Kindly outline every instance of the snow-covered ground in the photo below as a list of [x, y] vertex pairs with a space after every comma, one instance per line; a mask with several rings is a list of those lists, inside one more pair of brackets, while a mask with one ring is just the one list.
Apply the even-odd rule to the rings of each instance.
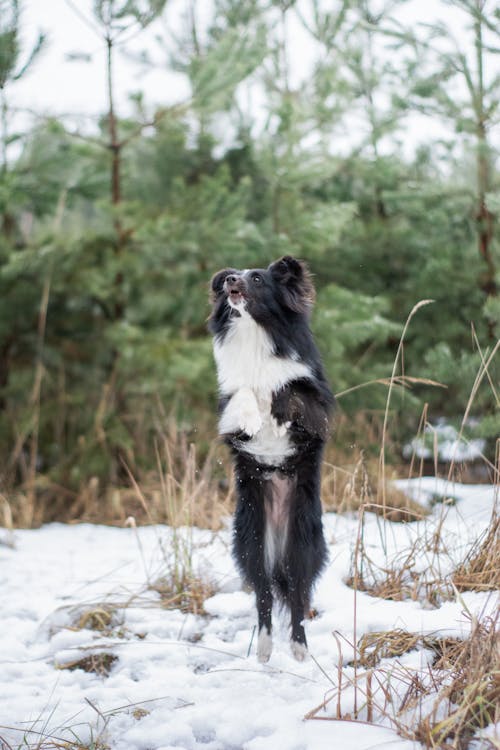
[[[431, 459], [435, 457], [439, 461], [450, 463], [457, 463], [484, 459], [486, 440], [479, 438], [467, 440], [459, 433], [453, 425], [448, 423], [442, 417], [435, 425], [427, 423], [422, 434], [403, 447], [403, 455], [409, 460], [413, 455], [417, 458]], [[469, 426], [473, 426], [474, 422], [470, 419]]]
[[[69, 741], [97, 750], [165, 750], [172, 748], [215, 750], [319, 750], [339, 747], [343, 750], [409, 750], [418, 746], [400, 738], [390, 726], [342, 721], [303, 720], [306, 713], [320, 704], [337, 683], [340, 657], [348, 674], [355, 639], [368, 632], [399, 628], [422, 633], [466, 635], [470, 627], [467, 615], [493, 612], [498, 601], [491, 594], [469, 592], [434, 609], [425, 601], [389, 601], [355, 592], [345, 584], [358, 530], [358, 518], [328, 514], [324, 518], [331, 560], [317, 587], [313, 603], [319, 615], [306, 624], [311, 658], [300, 664], [290, 654], [286, 621], [277, 612], [273, 653], [267, 666], [258, 664], [255, 655], [253, 594], [243, 591], [230, 556], [230, 528], [217, 533], [197, 529], [174, 532], [167, 527], [115, 528], [101, 526], [52, 524], [37, 530], [16, 530], [11, 548], [9, 533], [0, 529], [0, 578], [2, 597], [0, 608], [0, 748], [34, 747], [45, 737]], [[446, 513], [442, 533], [448, 552], [459, 562], [488, 523], [495, 498], [493, 486], [446, 485], [442, 480], [426, 478], [398, 484], [422, 502], [440, 495], [456, 499], [454, 506], [437, 505], [425, 523], [384, 524], [370, 513], [365, 517], [364, 543], [372, 558], [380, 561], [409, 547]], [[217, 592], [205, 602], [205, 616], [161, 608], [158, 594], [148, 588], [172, 562], [173, 540], [180, 544], [181, 561], [191, 556], [193, 570], [213, 582]], [[57, 667], [101, 651], [117, 656], [108, 677]], [[74, 627], [82, 611], [107, 603], [117, 608], [108, 632]], [[409, 669], [428, 664], [430, 653], [422, 649], [400, 657]], [[353, 691], [346, 688], [342, 706], [344, 713], [352, 710]], [[320, 716], [334, 716], [335, 707], [330, 704]]]

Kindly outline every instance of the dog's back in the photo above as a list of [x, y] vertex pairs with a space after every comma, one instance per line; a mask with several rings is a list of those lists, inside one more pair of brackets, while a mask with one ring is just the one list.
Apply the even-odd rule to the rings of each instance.
[[259, 620], [258, 658], [266, 662], [271, 652], [271, 619], [273, 592], [291, 608], [292, 648], [297, 659], [305, 658], [306, 640], [302, 621], [309, 608], [312, 584], [326, 561], [326, 548], [322, 528], [319, 490], [322, 452], [328, 432], [328, 416], [333, 401], [309, 327], [308, 315], [314, 298], [314, 291], [305, 264], [286, 256], [265, 269], [240, 271], [225, 269], [212, 278], [212, 314], [208, 325], [213, 334], [220, 393], [219, 431], [232, 450], [235, 462], [237, 505], [235, 517], [233, 551], [242, 576], [255, 587]]

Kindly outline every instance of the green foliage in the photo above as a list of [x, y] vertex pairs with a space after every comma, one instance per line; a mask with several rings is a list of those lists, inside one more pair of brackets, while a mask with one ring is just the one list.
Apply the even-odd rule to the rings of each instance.
[[129, 27], [131, 23], [137, 23], [143, 28], [147, 26], [161, 14], [166, 4], [166, 0], [94, 0], [93, 6], [94, 14], [104, 27], [120, 32]]
[[40, 33], [26, 60], [17, 68], [21, 51], [20, 46], [20, 30], [19, 23], [20, 9], [18, 0], [0, 0], [0, 89], [4, 89], [8, 82], [19, 80], [31, 66], [42, 49], [46, 40], [45, 34]]
[[[336, 390], [340, 392], [390, 374], [391, 362], [391, 353], [387, 349], [387, 341], [391, 338], [399, 337], [402, 329], [401, 325], [389, 319], [390, 304], [387, 298], [363, 295], [356, 291], [343, 288], [335, 284], [329, 284], [320, 291], [317, 302], [317, 308], [314, 321], [314, 328], [327, 370]], [[380, 387], [370, 390], [370, 409], [382, 408], [385, 402], [386, 391]], [[360, 404], [359, 392], [342, 398], [341, 405], [343, 409], [351, 410]], [[349, 369], [345, 365], [346, 361], [350, 363]], [[362, 396], [361, 403], [366, 399]]]
[[187, 70], [191, 82], [194, 102], [203, 113], [211, 114], [229, 109], [233, 99], [236, 86], [251, 74], [262, 61], [266, 51], [266, 28], [262, 25], [253, 25], [243, 29], [239, 27], [230, 27], [211, 44], [203, 55], [192, 59]]
[[[209, 424], [203, 442], [211, 440], [215, 423], [216, 384], [207, 324], [209, 279], [218, 268], [264, 266], [280, 255], [291, 253], [309, 261], [318, 293], [312, 323], [326, 366], [342, 411], [375, 413], [384, 409], [390, 375], [405, 320], [416, 302], [431, 298], [435, 302], [418, 310], [407, 332], [398, 373], [442, 382], [446, 390], [415, 383], [410, 394], [392, 396], [391, 407], [413, 431], [423, 403], [429, 403], [433, 414], [458, 419], [465, 409], [482, 361], [492, 350], [491, 332], [500, 315], [497, 296], [485, 296], [478, 253], [477, 190], [472, 177], [478, 150], [466, 140], [424, 144], [412, 157], [402, 157], [399, 138], [409, 106], [424, 98], [441, 108], [440, 92], [450, 79], [421, 76], [414, 60], [400, 77], [396, 63], [380, 56], [379, 33], [386, 33], [385, 16], [371, 18], [371, 2], [339, 2], [327, 12], [314, 2], [312, 17], [299, 18], [299, 3], [274, 3], [271, 10], [256, 0], [216, 0], [214, 16], [203, 31], [194, 20], [180, 43], [175, 66], [189, 77], [194, 98], [181, 109], [159, 109], [146, 129], [145, 103], [137, 95], [135, 112], [126, 120], [118, 118], [120, 200], [111, 199], [107, 120], [100, 121], [101, 137], [73, 137], [55, 117], [32, 128], [0, 174], [0, 447], [4, 483], [32, 486], [34, 461], [39, 483], [79, 491], [95, 475], [103, 485], [126, 480], [124, 464], [144, 473], [155, 467], [154, 440], [172, 415], [190, 432]], [[159, 15], [165, 2], [96, 1], [95, 18], [115, 40], [129, 27], [141, 28]], [[285, 19], [295, 12], [320, 50], [309, 80], [291, 84]], [[2, 0], [0, 28], [0, 80], [11, 81], [27, 67], [19, 63], [17, 2]], [[498, 363], [492, 362], [475, 398], [471, 413], [484, 425], [483, 434], [494, 438], [498, 418], [495, 403]], [[242, 109], [240, 83], [252, 75], [261, 79], [266, 119], [259, 127]], [[494, 148], [489, 143], [486, 157], [491, 173], [487, 201], [492, 218], [491, 248], [497, 253], [497, 182]], [[330, 136], [348, 126], [353, 112], [365, 131], [343, 156]], [[220, 115], [232, 126], [222, 139], [212, 125]], [[411, 57], [417, 47], [403, 34], [398, 43]]]

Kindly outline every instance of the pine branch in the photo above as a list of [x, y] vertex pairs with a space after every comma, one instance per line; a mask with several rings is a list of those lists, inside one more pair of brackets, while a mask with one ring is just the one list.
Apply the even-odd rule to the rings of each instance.
[[15, 81], [19, 80], [26, 73], [43, 49], [47, 40], [47, 35], [41, 32], [40, 31], [37, 41], [28, 58], [28, 59], [21, 69], [13, 76], [12, 80]]

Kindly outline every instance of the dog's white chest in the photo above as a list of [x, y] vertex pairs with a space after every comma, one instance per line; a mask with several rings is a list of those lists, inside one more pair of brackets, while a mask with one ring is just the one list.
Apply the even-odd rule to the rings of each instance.
[[233, 320], [231, 327], [222, 343], [215, 340], [214, 345], [214, 354], [217, 366], [218, 380], [221, 393], [229, 395], [245, 387], [251, 389], [258, 398], [270, 399], [272, 393], [278, 390], [291, 380], [311, 376], [309, 366], [290, 357], [279, 357], [274, 354], [272, 341], [266, 331], [244, 312], [242, 316]]
[[244, 443], [244, 450], [256, 456], [259, 461], [272, 465], [278, 464], [294, 450], [287, 433], [287, 426], [278, 424], [271, 414], [272, 395], [292, 380], [311, 376], [310, 367], [292, 357], [279, 357], [274, 354], [272, 341], [266, 331], [247, 314], [234, 320], [231, 328], [223, 341], [214, 343], [214, 351], [221, 394], [231, 396], [219, 423], [221, 435], [242, 430], [252, 437]]

